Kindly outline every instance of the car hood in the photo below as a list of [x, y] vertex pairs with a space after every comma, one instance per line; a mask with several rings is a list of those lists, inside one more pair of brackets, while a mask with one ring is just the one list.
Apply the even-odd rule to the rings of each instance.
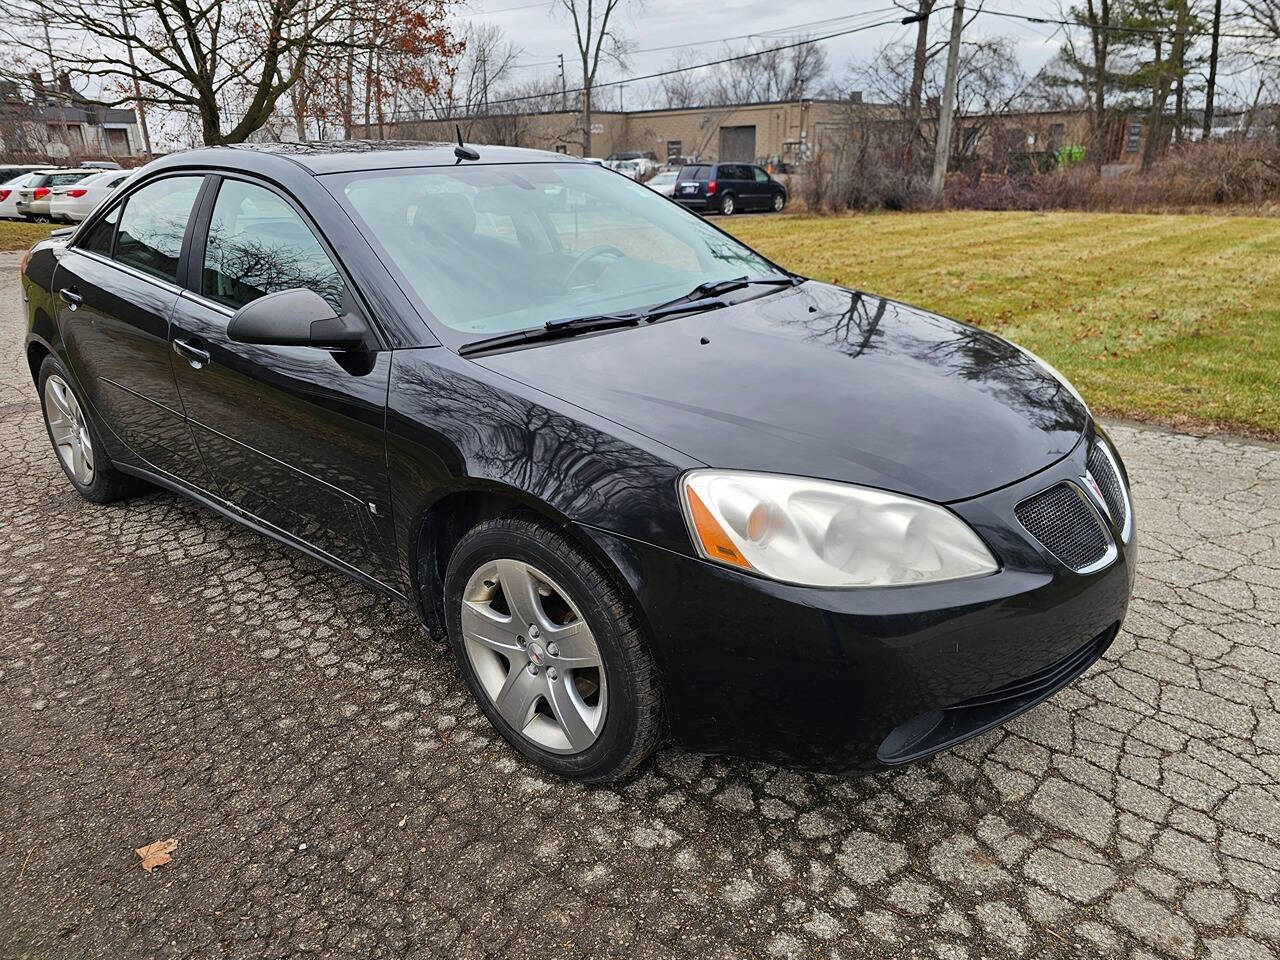
[[1057, 379], [1012, 344], [988, 332], [877, 296], [809, 281], [796, 288], [671, 321], [476, 358], [485, 367], [607, 418], [711, 466], [792, 474], [874, 486], [942, 502], [960, 501], [1013, 482], [1047, 467], [1071, 451], [1088, 427], [1089, 413]]

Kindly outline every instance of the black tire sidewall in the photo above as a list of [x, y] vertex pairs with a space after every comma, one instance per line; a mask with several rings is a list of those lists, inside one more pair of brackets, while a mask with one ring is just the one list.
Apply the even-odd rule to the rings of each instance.
[[[626, 627], [617, 621], [617, 613], [606, 608], [584, 575], [584, 566], [599, 568], [582, 550], [550, 528], [521, 519], [482, 525], [463, 538], [451, 557], [445, 581], [445, 599], [449, 641], [465, 681], [485, 716], [512, 746], [532, 761], [563, 776], [587, 781], [612, 779], [613, 772], [626, 763], [640, 734], [635, 672], [624, 655], [618, 632]], [[522, 560], [542, 570], [569, 594], [591, 629], [604, 663], [608, 699], [605, 725], [596, 741], [583, 753], [567, 755], [546, 751], [524, 737], [501, 717], [477, 677], [465, 647], [460, 625], [462, 593], [471, 574], [484, 563], [503, 558]]]

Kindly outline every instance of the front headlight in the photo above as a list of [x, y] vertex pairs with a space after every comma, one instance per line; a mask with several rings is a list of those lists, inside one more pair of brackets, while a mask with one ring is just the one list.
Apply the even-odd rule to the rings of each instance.
[[693, 542], [705, 558], [788, 583], [829, 587], [864, 587], [915, 584], [981, 576], [995, 572], [999, 567], [983, 542], [959, 517], [939, 505], [874, 489], [826, 481], [759, 473], [697, 469], [681, 478], [681, 496]]

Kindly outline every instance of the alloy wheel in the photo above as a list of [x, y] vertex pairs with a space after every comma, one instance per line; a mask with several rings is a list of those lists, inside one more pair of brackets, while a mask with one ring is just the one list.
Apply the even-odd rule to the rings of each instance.
[[467, 655], [482, 688], [504, 720], [522, 736], [548, 752], [576, 755], [593, 745], [603, 728], [607, 707], [607, 689], [603, 662], [591, 629], [568, 594], [546, 574], [529, 563], [512, 559], [499, 559], [485, 563], [470, 576], [462, 596], [461, 629]]
[[784, 198], [780, 193], [774, 196], [773, 205], [774, 212], [781, 212], [784, 208], [785, 202]]
[[728, 195], [723, 198], [721, 206], [723, 215], [732, 215], [735, 208], [735, 203], [734, 198], [730, 195]]
[[48, 377], [44, 388], [46, 420], [54, 446], [64, 466], [77, 482], [86, 487], [92, 484], [94, 476], [94, 452], [88, 426], [76, 397], [64, 379], [55, 374]]

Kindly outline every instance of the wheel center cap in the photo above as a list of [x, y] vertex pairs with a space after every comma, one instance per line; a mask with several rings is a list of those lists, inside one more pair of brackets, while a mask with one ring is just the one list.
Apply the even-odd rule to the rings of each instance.
[[538, 642], [531, 642], [527, 647], [527, 653], [531, 662], [537, 666], [541, 666], [545, 663], [546, 657], [544, 648]]

